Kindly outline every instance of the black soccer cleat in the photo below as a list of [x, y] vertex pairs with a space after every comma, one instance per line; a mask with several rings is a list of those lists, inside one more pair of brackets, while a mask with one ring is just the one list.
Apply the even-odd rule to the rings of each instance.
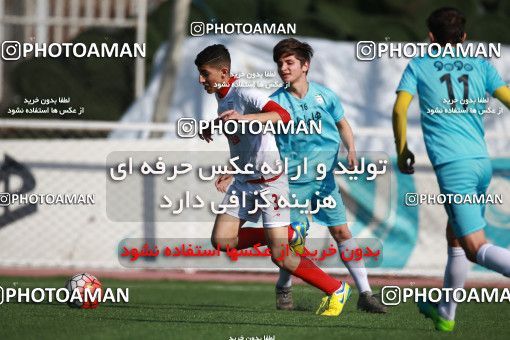
[[293, 308], [292, 288], [291, 287], [283, 288], [278, 288], [277, 286], [276, 291], [276, 308], [279, 310], [292, 310]]
[[370, 313], [378, 313], [382, 314], [387, 313], [387, 307], [380, 302], [380, 300], [375, 297], [372, 293], [373, 292], [362, 292], [364, 293], [360, 293], [357, 305], [357, 308], [362, 311]]

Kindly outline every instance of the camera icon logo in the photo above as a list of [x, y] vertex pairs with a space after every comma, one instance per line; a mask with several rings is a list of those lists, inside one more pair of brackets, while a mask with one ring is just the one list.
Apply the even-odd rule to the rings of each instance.
[[370, 61], [375, 59], [376, 57], [376, 46], [375, 42], [371, 41], [359, 41], [356, 45], [356, 58], [361, 61]]
[[205, 34], [205, 23], [203, 22], [192, 22], [190, 25], [190, 34], [195, 37], [202, 36]]
[[381, 301], [384, 305], [389, 306], [393, 306], [397, 305], [401, 303], [401, 288], [397, 286], [384, 286], [381, 291]]
[[197, 134], [197, 123], [195, 119], [191, 118], [180, 118], [177, 123], [177, 135], [182, 138], [192, 138], [196, 136]]
[[406, 193], [405, 196], [405, 205], [408, 206], [417, 206], [418, 204], [418, 194], [416, 193]]
[[7, 61], [12, 60], [17, 60], [21, 58], [21, 43], [17, 41], [4, 41], [1, 46], [1, 55], [2, 59]]
[[0, 207], [10, 206], [10, 194], [8, 193], [0, 193]]

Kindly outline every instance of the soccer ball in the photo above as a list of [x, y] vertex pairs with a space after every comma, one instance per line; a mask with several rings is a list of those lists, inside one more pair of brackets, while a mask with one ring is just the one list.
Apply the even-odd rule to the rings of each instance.
[[[102, 292], [102, 285], [100, 281], [94, 276], [90, 274], [86, 273], [77, 274], [70, 278], [66, 283], [65, 288], [70, 292], [70, 298], [67, 303], [70, 307], [74, 308], [91, 309], [97, 308]], [[71, 299], [72, 294], [76, 288], [80, 292], [81, 298], [84, 301], [79, 301], [79, 299]], [[93, 301], [88, 297], [99, 297]], [[89, 290], [90, 294], [85, 295], [85, 291], [87, 289]], [[96, 290], [99, 290], [99, 293], [95, 293]]]

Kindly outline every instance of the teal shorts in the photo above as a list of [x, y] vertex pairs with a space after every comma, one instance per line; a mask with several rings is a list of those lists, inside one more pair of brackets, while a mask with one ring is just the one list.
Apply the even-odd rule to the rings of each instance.
[[[486, 158], [478, 158], [455, 161], [437, 166], [435, 170], [441, 193], [446, 194], [477, 195], [481, 195], [485, 194], [490, 183], [492, 175], [492, 167], [490, 159]], [[485, 209], [485, 204], [469, 203], [464, 203], [456, 204], [451, 202], [444, 205], [449, 218], [448, 222], [452, 226], [454, 233], [457, 238], [462, 237], [482, 229], [487, 225], [484, 217]]]
[[[307, 199], [311, 200], [311, 207], [313, 212], [317, 207], [317, 199], [321, 200], [329, 196], [330, 196], [336, 201], [336, 208], [329, 208], [321, 207], [318, 212], [312, 215], [314, 221], [324, 226], [332, 227], [333, 226], [342, 225], [347, 223], [346, 212], [339, 190], [338, 184], [336, 182], [333, 173], [328, 173], [323, 181], [315, 181], [303, 183], [289, 182], [290, 199], [293, 203], [296, 197], [302, 205]], [[291, 208], [291, 222], [299, 222], [307, 219], [307, 214], [302, 214], [303, 208]]]

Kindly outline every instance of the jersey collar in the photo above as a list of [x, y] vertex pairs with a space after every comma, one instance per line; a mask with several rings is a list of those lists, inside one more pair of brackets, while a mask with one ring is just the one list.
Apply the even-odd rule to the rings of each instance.
[[228, 93], [231, 87], [231, 86], [237, 79], [237, 78], [233, 76], [229, 78], [228, 85], [224, 87], [222, 87], [218, 90], [217, 94], [220, 99], [225, 97]]

